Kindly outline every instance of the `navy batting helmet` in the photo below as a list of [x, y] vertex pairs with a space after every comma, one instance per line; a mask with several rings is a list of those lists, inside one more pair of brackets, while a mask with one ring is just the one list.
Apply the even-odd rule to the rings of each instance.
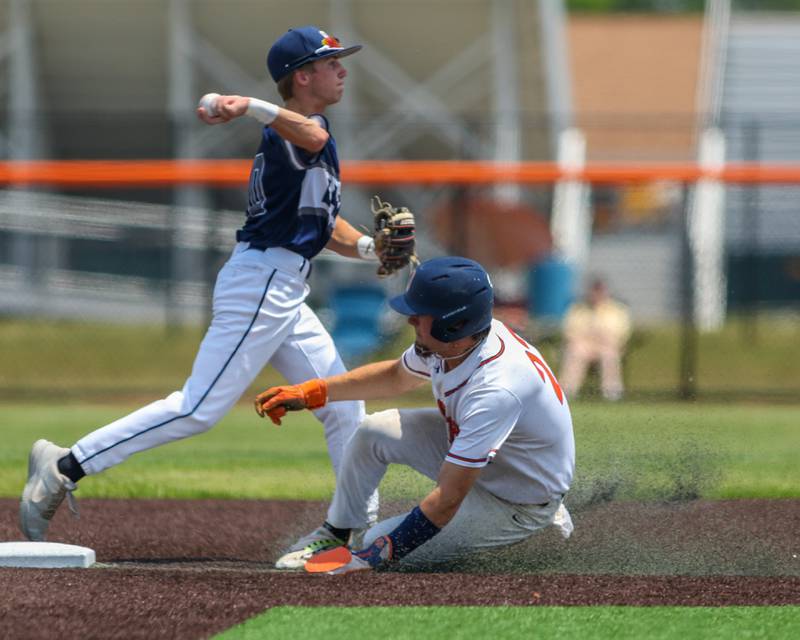
[[431, 329], [431, 336], [442, 342], [451, 342], [477, 333], [489, 327], [492, 321], [493, 291], [489, 276], [480, 264], [470, 259], [453, 256], [436, 258], [423, 262], [415, 272], [404, 294], [390, 299], [390, 306], [396, 311], [404, 315], [429, 315], [434, 317]]

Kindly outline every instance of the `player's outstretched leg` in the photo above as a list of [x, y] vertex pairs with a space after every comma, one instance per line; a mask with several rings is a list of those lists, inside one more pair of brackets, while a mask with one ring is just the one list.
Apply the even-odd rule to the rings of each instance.
[[58, 470], [57, 464], [59, 459], [69, 454], [70, 450], [58, 446], [46, 440], [39, 440], [34, 443], [29, 457], [28, 478], [22, 496], [20, 506], [20, 526], [23, 533], [30, 541], [45, 541], [51, 519], [65, 497], [69, 495], [71, 511], [77, 513], [71, 492], [78, 487]]

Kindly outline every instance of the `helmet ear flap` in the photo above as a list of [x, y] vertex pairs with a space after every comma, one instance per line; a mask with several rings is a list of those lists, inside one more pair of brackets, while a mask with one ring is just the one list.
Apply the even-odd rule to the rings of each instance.
[[[491, 326], [494, 297], [490, 282], [487, 287], [479, 278], [473, 278], [466, 283], [474, 286], [463, 287], [459, 295], [459, 301], [464, 303], [457, 313], [434, 319], [431, 328], [431, 335], [436, 339], [442, 342], [450, 342], [479, 333]], [[485, 272], [480, 271], [485, 277]]]
[[442, 342], [450, 342], [459, 338], [452, 337], [459, 335], [467, 323], [467, 319], [461, 319], [454, 322], [446, 323], [438, 319], [432, 323], [431, 330], [431, 336]]

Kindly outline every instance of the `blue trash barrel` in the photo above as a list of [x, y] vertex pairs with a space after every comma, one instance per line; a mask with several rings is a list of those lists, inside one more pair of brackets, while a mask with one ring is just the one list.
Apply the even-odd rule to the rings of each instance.
[[533, 266], [529, 274], [528, 290], [529, 296], [529, 305], [535, 318], [551, 321], [560, 321], [574, 298], [574, 269], [570, 264], [555, 258], [548, 258]]

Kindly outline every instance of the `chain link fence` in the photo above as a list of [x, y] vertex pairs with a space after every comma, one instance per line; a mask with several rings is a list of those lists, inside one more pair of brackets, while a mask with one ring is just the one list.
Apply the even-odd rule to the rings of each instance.
[[[0, 192], [0, 331], [5, 364], [0, 375], [0, 396], [21, 398], [43, 388], [71, 395], [162, 392], [181, 383], [210, 314], [210, 297], [216, 273], [233, 247], [235, 231], [243, 219], [242, 209], [181, 207], [130, 200], [130, 193], [105, 193], [98, 197], [9, 191]], [[597, 187], [591, 191], [592, 236], [587, 263], [566, 281], [551, 281], [563, 302], [580, 297], [590, 277], [605, 278], [613, 295], [629, 307], [635, 329], [624, 360], [627, 397], [759, 397], [800, 398], [800, 370], [795, 357], [800, 330], [800, 217], [796, 213], [796, 185], [727, 187], [723, 262], [725, 322], [713, 331], [701, 331], [694, 322], [695, 263], [686, 232], [693, 185], [658, 181]], [[537, 265], [552, 257], [549, 221], [554, 185], [520, 187], [512, 203], [500, 187], [379, 188], [384, 199], [408, 205], [418, 214], [421, 257], [450, 253], [467, 255], [485, 263], [496, 285], [498, 315], [540, 346], [557, 371], [561, 357], [560, 326], [551, 315], [543, 317], [533, 274]], [[384, 298], [402, 291], [406, 277], [380, 280], [374, 277], [374, 265], [324, 254], [315, 260], [309, 302], [333, 331], [336, 326], [334, 295], [342, 287], [380, 289]], [[349, 357], [351, 364], [365, 359], [399, 335], [397, 350], [405, 338], [403, 322], [383, 307], [370, 351]], [[346, 191], [343, 212], [353, 224], [368, 226], [371, 218], [366, 203], [373, 190], [354, 186]], [[229, 202], [236, 194], [211, 191], [208, 202]], [[171, 190], [149, 194], [154, 200], [172, 197]]]

